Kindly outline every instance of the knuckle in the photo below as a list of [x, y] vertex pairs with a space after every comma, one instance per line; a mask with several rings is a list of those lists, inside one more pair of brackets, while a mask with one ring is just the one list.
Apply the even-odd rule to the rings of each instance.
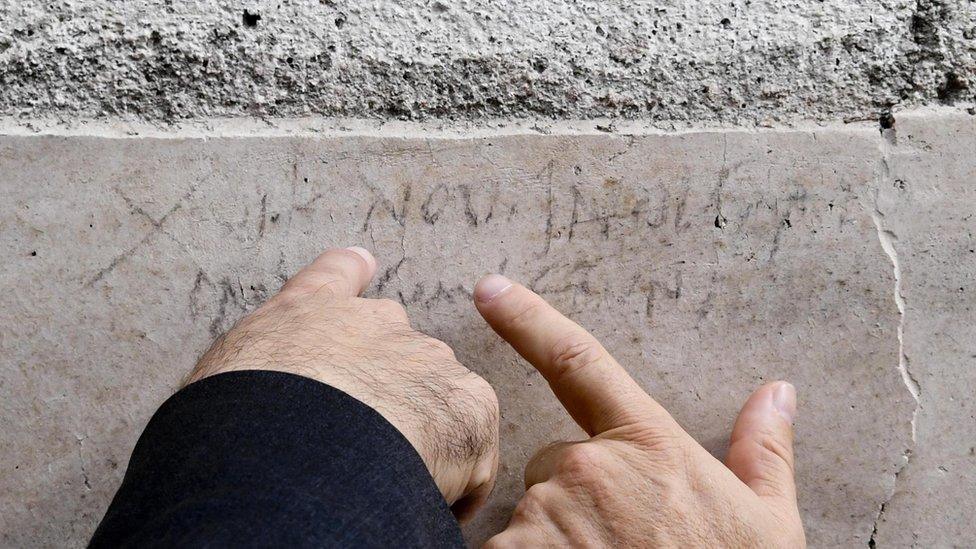
[[691, 488], [691, 482], [688, 475], [654, 475], [650, 480], [646, 488], [667, 512], [679, 516], [689, 516], [693, 512], [689, 509], [695, 505], [697, 491]]
[[674, 480], [680, 480], [682, 485], [688, 484], [702, 472], [700, 465], [711, 459], [709, 452], [702, 447], [695, 439], [682, 432], [682, 436], [674, 436], [668, 439], [670, 442], [667, 446], [656, 452], [656, 458], [662, 466], [662, 470], [670, 471]]
[[499, 407], [495, 392], [487, 382], [455, 361], [433, 360], [428, 358], [425, 364], [436, 366], [433, 370], [426, 368], [411, 374], [410, 391], [415, 394], [415, 398], [425, 403], [423, 409], [418, 411], [423, 422], [423, 428], [432, 441], [431, 449], [443, 460], [469, 462], [497, 452]]
[[557, 377], [562, 378], [599, 363], [603, 358], [603, 352], [599, 343], [589, 335], [579, 334], [573, 334], [556, 341], [550, 351], [550, 362], [553, 367]]
[[479, 376], [479, 380], [483, 383], [483, 390], [486, 396], [486, 400], [489, 408], [496, 422], [497, 423], [500, 412], [500, 406], [498, 397], [492, 385]]
[[758, 453], [758, 459], [768, 467], [764, 469], [773, 470], [787, 471], [791, 476], [794, 472], [792, 454], [782, 441], [774, 438], [764, 438], [756, 442], [759, 446]]
[[606, 471], [613, 466], [613, 456], [610, 451], [596, 444], [584, 443], [579, 443], [566, 448], [560, 458], [556, 468], [556, 474], [575, 484], [586, 486], [593, 486], [602, 484], [604, 480]]
[[451, 382], [455, 389], [463, 394], [465, 398], [459, 400], [460, 406], [466, 410], [467, 415], [478, 420], [474, 423], [481, 431], [486, 424], [490, 424], [492, 433], [497, 430], [496, 426], [499, 415], [499, 406], [498, 399], [493, 387], [482, 377], [458, 364], [457, 367], [465, 371]]
[[302, 295], [289, 291], [282, 291], [239, 322], [238, 326], [256, 330], [268, 329], [271, 324], [281, 324], [290, 322], [304, 314], [308, 307], [307, 299], [304, 299]]
[[493, 439], [497, 438], [498, 424], [500, 414], [498, 398], [492, 386], [485, 380], [473, 372], [468, 372], [468, 391], [474, 408], [473, 413], [478, 419], [476, 428], [482, 435]]
[[499, 413], [499, 403], [498, 398], [491, 384], [486, 381], [485, 379], [473, 372], [469, 372], [468, 378], [471, 385], [471, 392], [479, 397], [479, 402], [481, 402], [484, 408], [489, 414], [497, 420]]
[[774, 432], [768, 430], [758, 433], [757, 436], [744, 440], [736, 441], [740, 443], [744, 442], [753, 445], [752, 452], [757, 460], [770, 467], [773, 467], [778, 470], [786, 468], [791, 474], [793, 471], [793, 454], [790, 441], [786, 440], [781, 436]]
[[689, 442], [689, 437], [677, 428], [661, 425], [657, 423], [640, 423], [629, 428], [625, 431], [627, 437], [646, 451], [669, 458], [684, 457], [693, 451], [696, 443]]
[[780, 460], [791, 470], [793, 469], [793, 464], [792, 451], [786, 443], [780, 439], [775, 437], [768, 437], [763, 439], [762, 446], [768, 453], [775, 456]]
[[547, 482], [532, 485], [526, 492], [516, 506], [512, 514], [512, 519], [516, 520], [536, 521], [541, 519], [546, 516], [546, 509], [552, 503], [554, 498], [553, 489]]
[[270, 300], [267, 303], [268, 306], [278, 308], [289, 309], [298, 307], [303, 301], [303, 294], [294, 285], [289, 282]]

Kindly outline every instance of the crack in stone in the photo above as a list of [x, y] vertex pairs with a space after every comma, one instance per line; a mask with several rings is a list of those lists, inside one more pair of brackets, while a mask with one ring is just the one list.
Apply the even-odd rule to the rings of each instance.
[[906, 311], [905, 299], [901, 291], [901, 268], [898, 256], [894, 246], [897, 237], [894, 232], [884, 227], [883, 215], [876, 209], [872, 214], [872, 219], [875, 225], [881, 246], [891, 261], [895, 280], [894, 297], [899, 313], [899, 323], [897, 329], [897, 336], [899, 344], [899, 360], [898, 369], [906, 386], [912, 395], [916, 403], [915, 413], [912, 420], [912, 441], [916, 440], [915, 420], [920, 404], [921, 389], [917, 380], [908, 367], [908, 359], [904, 351], [904, 322]]
[[79, 465], [81, 472], [84, 487], [87, 491], [91, 491], [92, 487], [85, 463], [83, 452], [84, 446], [84, 441], [87, 436], [81, 436], [76, 434], [77, 449], [79, 461]]
[[888, 506], [897, 491], [897, 485], [899, 477], [908, 465], [912, 455], [912, 449], [907, 449], [903, 455], [903, 463], [895, 472], [891, 492], [879, 506], [878, 512], [875, 518], [871, 535], [868, 541], [869, 548], [874, 549], [877, 545], [876, 539], [879, 525], [883, 519]]
[[[897, 331], [899, 358], [898, 369], [906, 386], [910, 392], [916, 404], [911, 423], [911, 433], [913, 444], [916, 440], [916, 418], [921, 405], [921, 386], [909, 368], [909, 361], [904, 348], [904, 329], [906, 314], [906, 302], [902, 289], [902, 270], [900, 260], [895, 245], [898, 236], [884, 224], [884, 213], [880, 211], [879, 199], [880, 188], [875, 193], [874, 207], [871, 216], [877, 231], [879, 243], [891, 262], [894, 279], [894, 300], [899, 313], [899, 320]], [[880, 144], [881, 160], [881, 184], [893, 183], [890, 172], [890, 149], [895, 142], [895, 132], [892, 128], [883, 131]]]
[[[915, 405], [911, 420], [911, 438], [913, 447], [917, 444], [916, 422], [921, 406], [921, 386], [909, 368], [909, 362], [904, 347], [904, 329], [906, 314], [906, 303], [902, 290], [902, 272], [900, 260], [895, 245], [898, 236], [884, 224], [884, 215], [879, 205], [880, 188], [875, 190], [875, 199], [871, 217], [876, 229], [880, 245], [892, 264], [894, 279], [894, 298], [899, 314], [899, 320], [897, 328], [898, 348], [898, 370], [906, 387], [914, 399]], [[879, 525], [883, 520], [887, 507], [896, 494], [899, 477], [909, 464], [914, 448], [908, 448], [903, 453], [903, 461], [894, 474], [891, 490], [879, 505], [868, 544], [871, 549], [875, 548]], [[890, 172], [890, 150], [895, 141], [895, 133], [893, 129], [882, 130], [880, 146], [881, 158], [881, 172], [880, 181], [882, 185], [893, 183]]]

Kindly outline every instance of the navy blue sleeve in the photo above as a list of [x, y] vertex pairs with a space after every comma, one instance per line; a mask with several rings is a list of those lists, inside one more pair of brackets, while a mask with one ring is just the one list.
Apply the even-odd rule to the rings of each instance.
[[374, 410], [337, 389], [304, 377], [271, 371], [243, 371], [216, 375], [187, 386], [165, 402], [151, 419], [133, 451], [124, 480], [91, 541], [90, 547], [149, 546], [252, 546], [463, 547], [460, 529], [418, 453], [399, 431]]

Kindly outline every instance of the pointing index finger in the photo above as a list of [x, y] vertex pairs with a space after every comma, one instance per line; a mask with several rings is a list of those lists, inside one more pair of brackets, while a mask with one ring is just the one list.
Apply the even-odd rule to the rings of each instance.
[[673, 424], [673, 419], [642, 389], [591, 334], [560, 313], [534, 292], [499, 275], [489, 275], [479, 280], [474, 292], [476, 306], [490, 326], [545, 377], [557, 397], [578, 424], [591, 435], [648, 420], [655, 422], [664, 418]]

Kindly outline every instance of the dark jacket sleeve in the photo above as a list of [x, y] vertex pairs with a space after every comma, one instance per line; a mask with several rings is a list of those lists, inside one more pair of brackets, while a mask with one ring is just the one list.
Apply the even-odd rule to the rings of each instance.
[[216, 375], [187, 386], [165, 402], [153, 416], [135, 447], [122, 484], [91, 541], [91, 547], [146, 546], [265, 546], [314, 547], [331, 546], [433, 547], [463, 545], [460, 529], [418, 453], [399, 431], [374, 410], [337, 389], [301, 376], [269, 371], [244, 371]]

